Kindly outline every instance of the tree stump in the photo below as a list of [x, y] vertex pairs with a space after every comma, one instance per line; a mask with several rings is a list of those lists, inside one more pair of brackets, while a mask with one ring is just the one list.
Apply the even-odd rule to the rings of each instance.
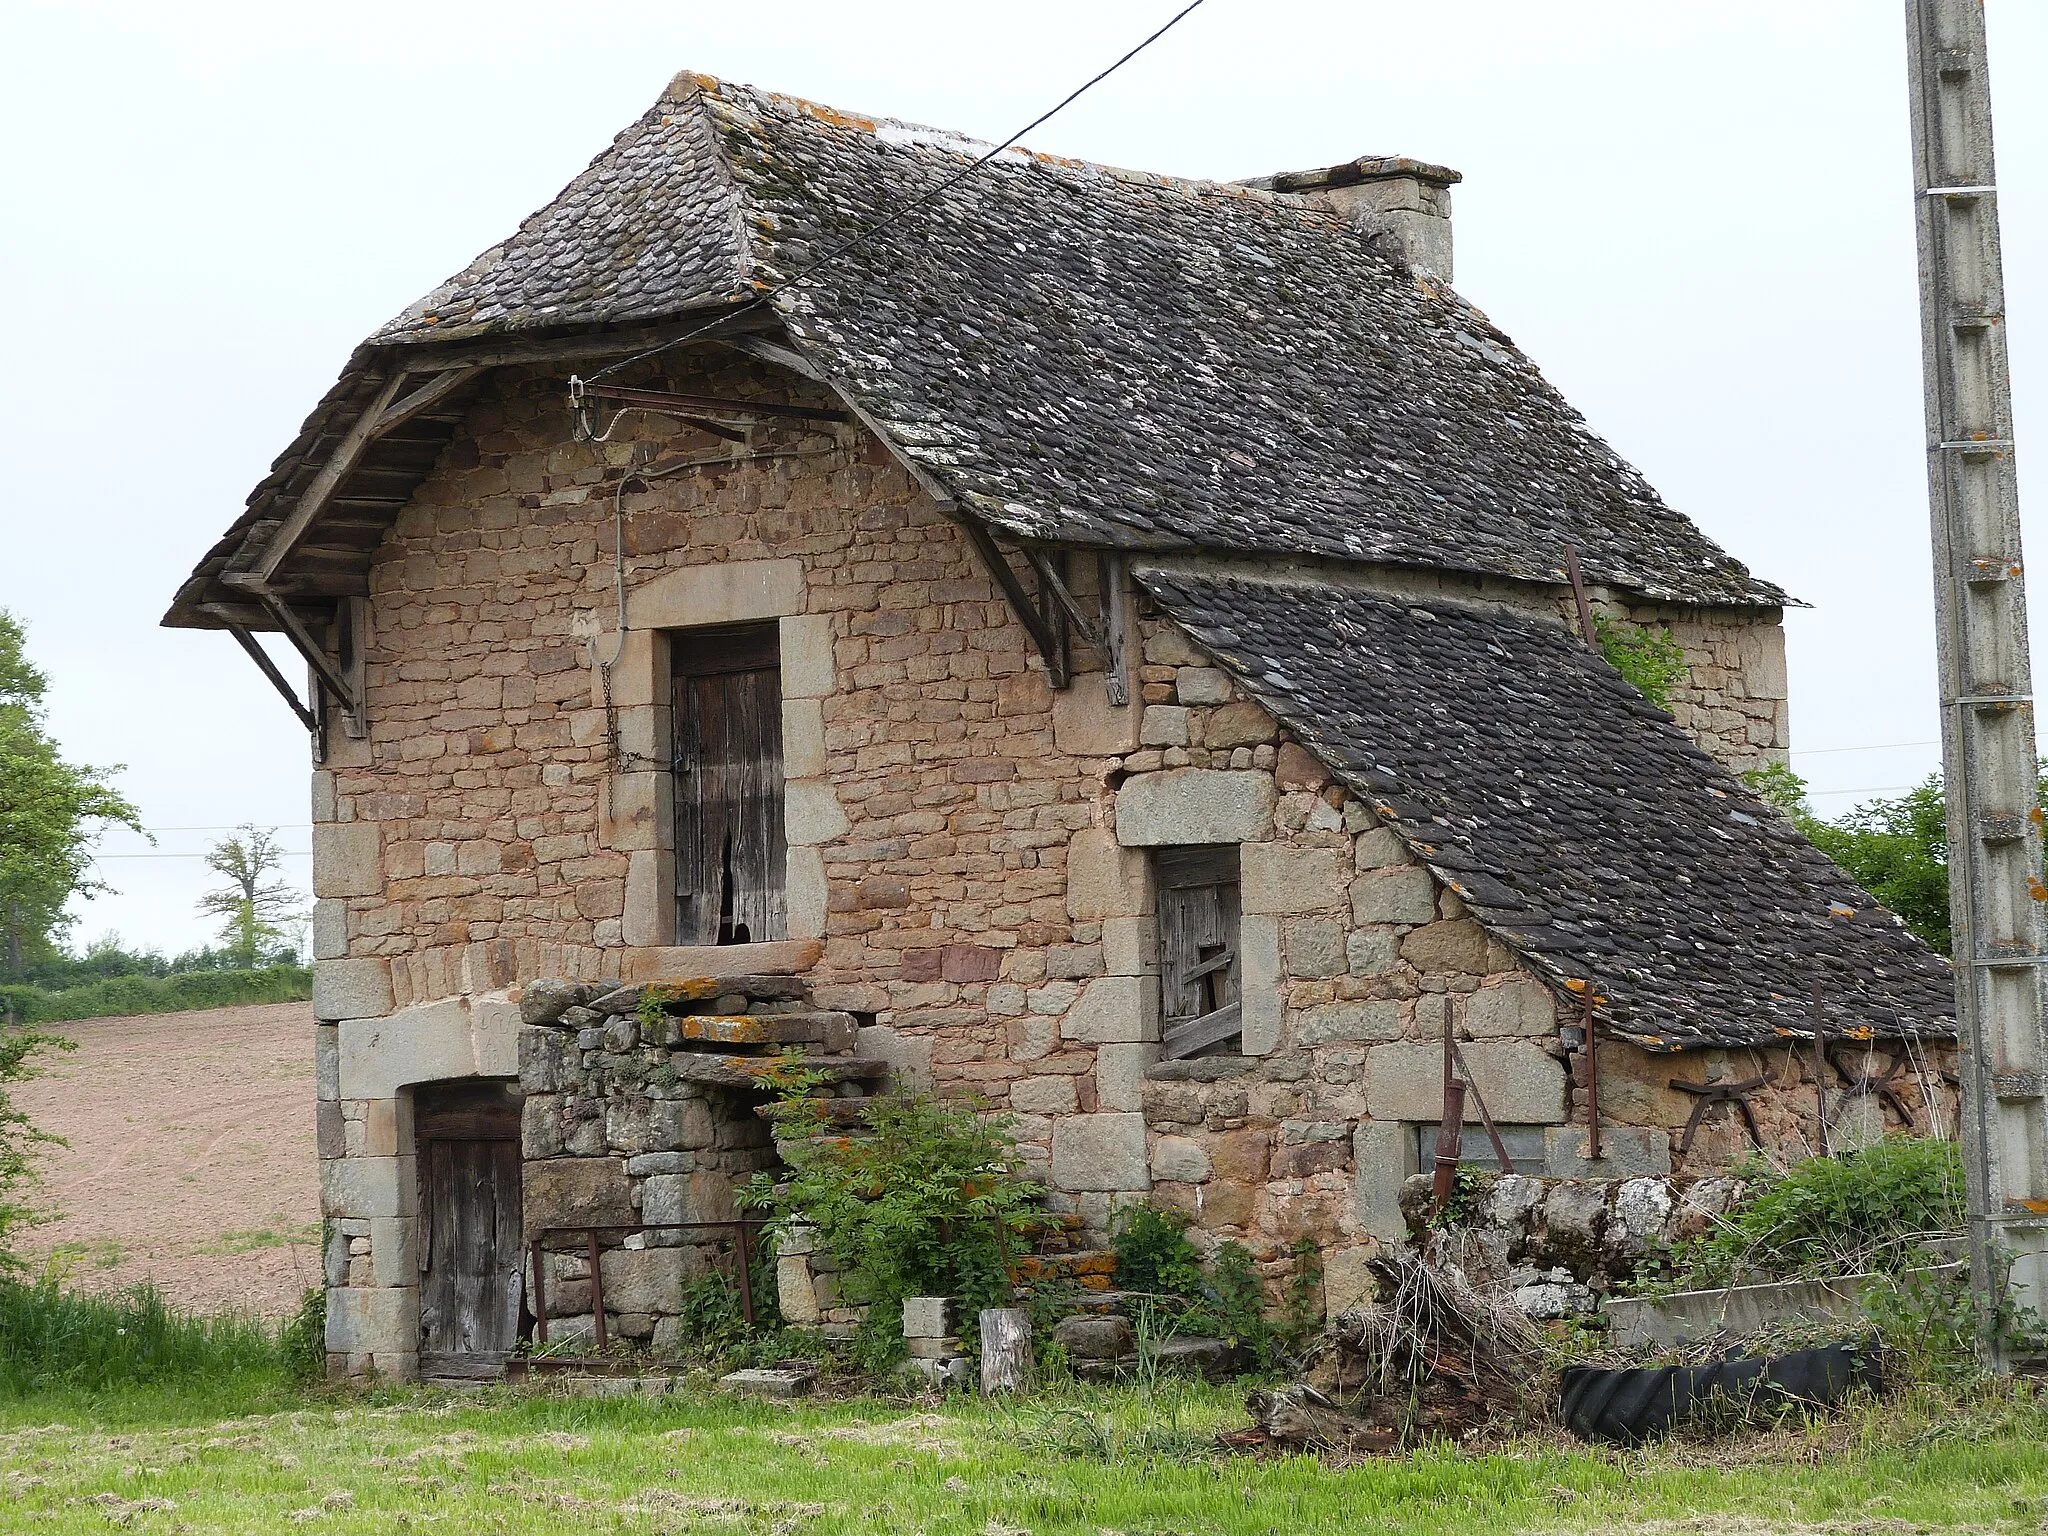
[[982, 1388], [984, 1393], [990, 1395], [1003, 1391], [1028, 1391], [1031, 1385], [1033, 1361], [1031, 1328], [1028, 1313], [1022, 1309], [990, 1308], [980, 1312]]

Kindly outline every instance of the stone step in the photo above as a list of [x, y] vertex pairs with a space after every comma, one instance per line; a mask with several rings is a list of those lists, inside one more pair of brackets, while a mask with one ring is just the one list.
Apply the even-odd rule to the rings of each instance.
[[708, 1043], [728, 1046], [815, 1044], [832, 1053], [852, 1050], [858, 1028], [853, 1016], [843, 1012], [818, 1012], [775, 1014], [694, 1014], [668, 1019], [661, 1028], [661, 1043], [671, 1046], [693, 1043]]
[[679, 1079], [708, 1086], [772, 1092], [779, 1086], [778, 1079], [792, 1069], [817, 1075], [823, 1082], [832, 1084], [875, 1080], [886, 1076], [891, 1067], [886, 1060], [846, 1057], [803, 1057], [793, 1062], [779, 1055], [753, 1056], [682, 1051], [671, 1056], [669, 1065]]
[[803, 1000], [809, 994], [806, 982], [801, 977], [761, 975], [668, 977], [646, 984], [642, 990], [642, 998], [651, 997], [666, 1011], [679, 1014], [691, 1011], [691, 1005], [717, 1001], [720, 997], [738, 995], [755, 1002]]

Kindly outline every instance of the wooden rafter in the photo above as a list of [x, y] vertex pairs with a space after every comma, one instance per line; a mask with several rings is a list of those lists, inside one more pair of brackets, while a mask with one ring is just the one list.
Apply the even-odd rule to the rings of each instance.
[[403, 367], [395, 368], [372, 402], [350, 426], [271, 539], [256, 567], [242, 584], [260, 591], [267, 589], [282, 565], [309, 531], [321, 508], [354, 468], [378, 434], [378, 421], [391, 409], [409, 375]]
[[1013, 612], [1046, 662], [1049, 672], [1056, 669], [1060, 651], [1058, 638], [1054, 630], [1041, 616], [1035, 603], [984, 526], [970, 515], [961, 519], [960, 526], [1002, 591]]
[[[226, 626], [233, 637], [271, 683], [309, 732], [318, 731], [319, 722], [314, 710], [300, 700], [297, 694], [249, 630], [240, 623], [228, 622]], [[210, 604], [208, 612], [215, 611]]]

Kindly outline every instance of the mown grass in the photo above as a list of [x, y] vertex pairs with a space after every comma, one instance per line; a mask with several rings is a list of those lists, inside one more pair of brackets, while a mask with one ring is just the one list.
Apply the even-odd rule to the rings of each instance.
[[[657, 1532], [711, 1530], [793, 1536], [912, 1532], [941, 1536], [1316, 1532], [1429, 1532], [1640, 1529], [1683, 1520], [1687, 1531], [1794, 1531], [1834, 1523], [1880, 1532], [1928, 1529], [2035, 1531], [2048, 1504], [2048, 1410], [2024, 1388], [1974, 1401], [1932, 1398], [1868, 1405], [1835, 1422], [1793, 1425], [1729, 1442], [1678, 1442], [1640, 1453], [1597, 1451], [1542, 1437], [1477, 1455], [1444, 1448], [1340, 1470], [1300, 1456], [1260, 1461], [1208, 1452], [1214, 1433], [1244, 1423], [1236, 1391], [1193, 1386], [1143, 1399], [1132, 1390], [1075, 1388], [1008, 1408], [971, 1400], [766, 1404], [727, 1397], [706, 1384], [659, 1399], [587, 1399], [505, 1390], [476, 1395], [390, 1389], [359, 1395], [316, 1390], [294, 1400], [263, 1392], [234, 1407], [168, 1387], [93, 1394], [71, 1389], [0, 1402], [0, 1529], [269, 1532], [303, 1525], [317, 1531]], [[1059, 1422], [1072, 1414], [1097, 1419], [1107, 1438], [1069, 1436]], [[1156, 1433], [1163, 1412], [1175, 1421], [1173, 1437]]]

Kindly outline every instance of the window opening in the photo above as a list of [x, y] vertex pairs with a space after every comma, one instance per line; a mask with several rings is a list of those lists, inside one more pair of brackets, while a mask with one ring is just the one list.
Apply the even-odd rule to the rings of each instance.
[[1233, 1050], [1241, 1043], [1239, 995], [1239, 851], [1236, 844], [1158, 849], [1153, 857], [1158, 906], [1164, 1057], [1174, 1059]]
[[670, 632], [675, 789], [677, 943], [687, 945], [726, 945], [786, 938], [784, 794], [778, 626], [774, 622]]

